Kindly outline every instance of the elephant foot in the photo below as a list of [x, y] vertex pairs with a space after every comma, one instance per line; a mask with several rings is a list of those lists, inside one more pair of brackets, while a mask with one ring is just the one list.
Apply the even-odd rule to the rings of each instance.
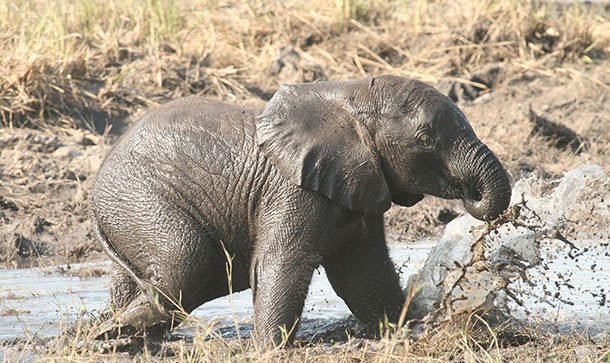
[[115, 352], [127, 352], [131, 354], [136, 354], [141, 352], [145, 344], [142, 337], [129, 336], [129, 337], [110, 339], [95, 342], [90, 346], [94, 348], [93, 351], [98, 351], [103, 354]]
[[107, 339], [116, 339], [122, 337], [128, 337], [143, 334], [149, 337], [163, 337], [172, 326], [177, 319], [159, 303], [149, 301], [146, 296], [141, 295], [125, 307], [117, 312], [111, 317], [103, 322], [97, 327], [95, 336], [97, 340]]

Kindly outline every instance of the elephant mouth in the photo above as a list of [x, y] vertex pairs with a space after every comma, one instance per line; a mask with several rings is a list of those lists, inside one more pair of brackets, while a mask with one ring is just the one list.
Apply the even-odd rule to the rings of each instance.
[[406, 192], [408, 193], [403, 193], [395, 195], [392, 196], [392, 202], [402, 206], [409, 207], [413, 206], [423, 199], [424, 195], [422, 194], [410, 193]]

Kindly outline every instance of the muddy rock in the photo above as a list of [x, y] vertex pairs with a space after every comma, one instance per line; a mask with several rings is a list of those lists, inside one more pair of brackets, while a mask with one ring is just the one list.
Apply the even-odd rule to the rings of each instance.
[[528, 47], [538, 56], [550, 53], [554, 50], [560, 39], [559, 31], [553, 27], [548, 27], [542, 23], [538, 23], [531, 27], [525, 37], [526, 42]]
[[2, 196], [0, 196], [0, 209], [12, 211], [17, 212], [19, 209], [15, 203], [13, 201], [6, 199]]
[[451, 209], [447, 208], [443, 208], [438, 212], [437, 216], [437, 220], [444, 224], [448, 223], [454, 219], [459, 216], [459, 213]]
[[14, 245], [16, 250], [16, 254], [20, 257], [25, 258], [33, 256], [40, 256], [45, 254], [47, 248], [42, 242], [29, 239], [21, 235], [16, 235]]

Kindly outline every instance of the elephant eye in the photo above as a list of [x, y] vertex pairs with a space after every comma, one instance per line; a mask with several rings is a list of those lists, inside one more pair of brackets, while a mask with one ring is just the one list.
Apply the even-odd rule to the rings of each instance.
[[418, 135], [418, 139], [421, 146], [427, 149], [431, 149], [434, 145], [434, 141], [431, 135], [426, 132], [423, 132]]

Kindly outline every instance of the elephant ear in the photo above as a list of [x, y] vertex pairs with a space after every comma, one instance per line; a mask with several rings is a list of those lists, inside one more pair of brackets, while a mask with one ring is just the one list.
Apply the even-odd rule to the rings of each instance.
[[391, 202], [390, 193], [381, 168], [381, 164], [368, 130], [348, 109], [346, 103], [347, 97], [341, 94], [348, 86], [348, 82], [322, 82], [317, 83], [282, 86], [271, 99], [264, 111], [256, 120], [256, 128], [258, 143], [264, 153], [283, 176], [301, 187], [319, 192], [335, 202], [352, 210], [371, 213], [382, 213], [389, 209]]

